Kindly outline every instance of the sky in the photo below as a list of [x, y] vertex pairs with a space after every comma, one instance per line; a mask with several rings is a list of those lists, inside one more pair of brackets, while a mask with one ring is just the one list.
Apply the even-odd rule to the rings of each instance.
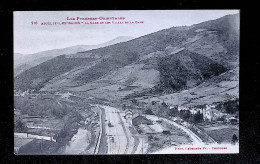
[[[136, 11], [132, 10], [126, 11], [118, 11], [112, 10], [114, 11], [15, 11], [13, 15], [14, 17], [14, 53], [31, 54], [47, 50], [63, 48], [78, 45], [94, 45], [106, 42], [120, 36], [131, 36], [135, 38], [161, 30], [176, 26], [188, 26], [210, 20], [213, 20], [222, 17], [226, 15], [239, 13], [239, 10], [160, 10], [147, 11], [141, 10]], [[89, 17], [124, 17], [123, 22], [128, 21], [143, 21], [143, 23], [133, 24], [85, 24], [85, 22], [91, 22], [88, 20], [80, 21], [84, 24], [62, 25], [41, 25], [42, 22], [79, 22], [76, 20], [67, 20], [67, 18], [75, 18], [78, 17], [84, 18]], [[37, 21], [37, 25], [32, 25], [31, 21]]]

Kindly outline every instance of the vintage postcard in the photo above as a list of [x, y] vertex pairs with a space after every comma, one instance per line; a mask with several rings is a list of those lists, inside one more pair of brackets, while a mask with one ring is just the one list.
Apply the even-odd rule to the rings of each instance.
[[14, 154], [19, 155], [64, 155], [135, 154], [216, 154], [239, 153], [239, 54], [240, 10], [136, 10], [112, 11], [17, 11], [13, 12], [14, 24]]

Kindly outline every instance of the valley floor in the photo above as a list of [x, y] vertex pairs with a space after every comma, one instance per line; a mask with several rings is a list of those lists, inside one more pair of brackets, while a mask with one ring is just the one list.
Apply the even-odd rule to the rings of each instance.
[[[141, 125], [135, 126], [126, 120], [124, 111], [116, 107], [103, 103], [93, 101], [88, 103], [88, 108], [81, 109], [79, 112], [83, 116], [83, 120], [78, 123], [79, 127], [72, 129], [74, 131], [66, 144], [61, 145], [59, 138], [54, 138], [55, 134], [62, 128], [61, 124], [57, 130], [51, 135], [44, 136], [47, 132], [53, 128], [51, 123], [44, 125], [40, 124], [30, 125], [26, 125], [30, 130], [35, 129], [33, 134], [28, 133], [15, 133], [15, 152], [18, 153], [21, 146], [23, 150], [21, 154], [30, 154], [31, 150], [38, 150], [34, 153], [45, 154], [51, 154], [56, 151], [56, 154], [147, 154], [163, 152], [171, 147], [181, 147], [185, 145], [200, 145], [200, 146], [225, 142], [229, 143], [234, 132], [238, 137], [238, 126], [219, 124], [202, 124], [191, 127], [180, 124], [169, 119], [153, 115], [143, 114], [141, 115], [150, 120], [151, 120], [156, 127], [160, 127], [164, 129], [168, 129], [170, 133], [154, 132], [149, 132], [144, 130], [140, 134], [139, 130], [143, 128], [149, 128], [149, 126]], [[70, 100], [65, 100], [71, 103], [73, 102], [82, 101], [87, 98], [81, 96], [71, 95]], [[41, 120], [51, 120], [47, 118], [42, 119], [38, 118], [37, 122], [41, 122]]]

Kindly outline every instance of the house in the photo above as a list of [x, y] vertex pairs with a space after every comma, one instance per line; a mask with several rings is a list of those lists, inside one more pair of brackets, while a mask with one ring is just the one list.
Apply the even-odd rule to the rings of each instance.
[[206, 109], [208, 110], [217, 108], [216, 107], [216, 105], [212, 104], [210, 105], [206, 105]]
[[134, 113], [130, 110], [126, 110], [125, 113], [125, 117], [124, 115], [125, 119], [127, 119], [132, 118], [133, 114]]
[[162, 133], [166, 135], [170, 134], [171, 133], [169, 129], [164, 128]]
[[132, 119], [132, 125], [137, 126], [143, 124], [149, 125], [153, 125], [153, 122], [145, 117], [141, 115], [134, 115]]
[[237, 124], [237, 119], [235, 117], [231, 117], [228, 119], [231, 124], [233, 125]]
[[189, 110], [187, 107], [183, 106], [178, 106], [178, 111], [185, 110]]
[[126, 122], [128, 122], [131, 126], [132, 122], [133, 112], [130, 110], [126, 110], [125, 114], [124, 118], [125, 116]]
[[179, 124], [182, 124], [180, 123], [184, 122], [181, 118], [177, 117], [175, 117], [171, 119], [173, 121]]
[[211, 109], [206, 109], [204, 110], [203, 111], [203, 117], [204, 121], [207, 120], [212, 121], [213, 117], [213, 113]]

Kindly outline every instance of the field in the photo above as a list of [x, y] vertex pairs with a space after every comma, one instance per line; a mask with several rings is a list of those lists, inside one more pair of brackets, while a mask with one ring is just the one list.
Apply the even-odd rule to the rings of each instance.
[[188, 144], [192, 142], [190, 138], [185, 132], [178, 128], [169, 124], [164, 121], [161, 122], [162, 127], [163, 127], [170, 130], [170, 134], [165, 134], [161, 133], [157, 134], [152, 134], [148, 135], [148, 141], [149, 145], [148, 149], [148, 153], [151, 153], [159, 150], [164, 148], [168, 146], [176, 146]]
[[33, 140], [27, 144], [22, 146], [19, 150], [19, 153], [17, 154], [28, 155], [37, 155], [42, 154], [47, 155], [60, 154], [59, 149], [59, 143], [48, 141], [35, 139]]
[[200, 129], [202, 129], [213, 139], [218, 143], [230, 143], [234, 134], [236, 135], [239, 140], [239, 129], [232, 125], [213, 125], [211, 126], [200, 126]]

